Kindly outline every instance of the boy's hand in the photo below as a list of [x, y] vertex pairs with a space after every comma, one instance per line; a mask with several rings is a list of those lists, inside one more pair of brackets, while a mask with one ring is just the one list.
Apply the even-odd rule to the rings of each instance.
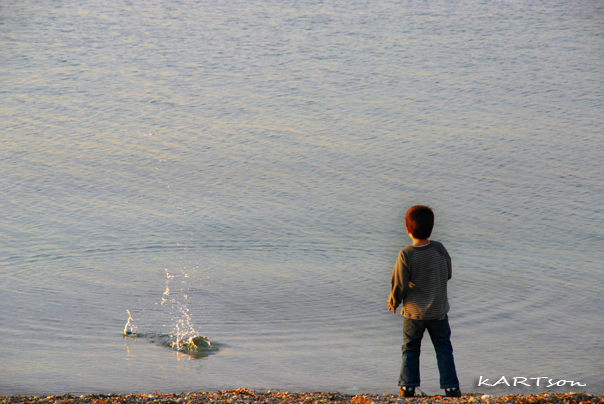
[[396, 315], [396, 311], [397, 307], [393, 306], [389, 301], [388, 303], [388, 311], [392, 311], [394, 315], [395, 313]]

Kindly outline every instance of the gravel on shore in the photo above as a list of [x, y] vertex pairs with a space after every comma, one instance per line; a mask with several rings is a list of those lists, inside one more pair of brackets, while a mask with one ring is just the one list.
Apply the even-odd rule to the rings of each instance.
[[351, 395], [340, 393], [313, 392], [303, 393], [291, 393], [274, 390], [266, 392], [259, 392], [245, 389], [227, 390], [229, 391], [207, 392], [203, 391], [197, 392], [174, 394], [163, 394], [159, 393], [119, 395], [95, 394], [76, 396], [70, 394], [51, 396], [10, 396], [0, 397], [0, 404], [24, 403], [29, 404], [203, 404], [379, 404], [451, 404], [455, 403], [466, 404], [510, 404], [514, 403], [527, 404], [604, 404], [604, 397], [583, 393], [556, 393], [548, 392], [537, 395], [517, 395], [495, 396], [471, 393], [465, 394], [460, 398], [449, 398], [441, 396], [417, 396], [413, 398], [404, 398], [394, 395], [361, 394], [357, 395]]

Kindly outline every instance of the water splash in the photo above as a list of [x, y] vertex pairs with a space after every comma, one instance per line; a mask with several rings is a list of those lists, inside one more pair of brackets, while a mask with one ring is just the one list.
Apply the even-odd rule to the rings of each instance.
[[133, 324], [134, 320], [129, 310], [127, 323], [124, 328], [124, 337], [135, 337], [148, 338], [150, 342], [164, 346], [189, 355], [195, 358], [203, 358], [213, 354], [218, 351], [221, 344], [211, 343], [209, 339], [197, 332], [193, 325], [188, 305], [189, 297], [187, 292], [190, 287], [189, 275], [186, 267], [176, 274], [171, 274], [166, 267], [166, 275], [165, 290], [162, 296], [161, 306], [168, 306], [171, 323], [163, 325], [172, 329], [169, 333], [149, 333], [139, 332], [138, 327]]
[[124, 328], [124, 332], [123, 332], [125, 336], [137, 336], [138, 334], [138, 327], [133, 324], [133, 319], [129, 310], [127, 308], [128, 316], [129, 316]]
[[[211, 344], [210, 340], [196, 331], [192, 322], [188, 305], [189, 297], [187, 293], [189, 275], [186, 268], [182, 269], [179, 274], [171, 274], [166, 267], [166, 275], [165, 290], [162, 297], [161, 305], [169, 305], [172, 322], [172, 331], [169, 335], [171, 339], [160, 344], [179, 351], [191, 354], [215, 350], [216, 348]], [[172, 292], [170, 288], [171, 284], [177, 292]]]

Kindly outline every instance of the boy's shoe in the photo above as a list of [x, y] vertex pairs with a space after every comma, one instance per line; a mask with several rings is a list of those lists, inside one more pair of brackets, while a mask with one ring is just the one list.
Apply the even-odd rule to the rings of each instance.
[[445, 389], [445, 393], [446, 397], [461, 397], [462, 395], [461, 391], [459, 387], [453, 387], [451, 388], [447, 388]]
[[407, 386], [402, 386], [400, 389], [400, 394], [398, 395], [405, 397], [414, 397], [415, 393], [415, 387]]

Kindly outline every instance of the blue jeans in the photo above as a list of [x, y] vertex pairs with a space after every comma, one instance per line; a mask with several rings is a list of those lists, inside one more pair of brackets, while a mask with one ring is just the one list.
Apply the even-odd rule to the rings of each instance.
[[403, 360], [400, 375], [399, 386], [407, 386], [416, 387], [420, 386], [420, 375], [419, 362], [421, 343], [424, 332], [427, 329], [435, 349], [440, 377], [440, 388], [460, 387], [456, 372], [453, 355], [453, 349], [450, 340], [451, 332], [447, 315], [441, 319], [435, 320], [416, 320], [404, 318], [403, 330], [404, 332], [404, 343], [402, 347], [402, 356]]

